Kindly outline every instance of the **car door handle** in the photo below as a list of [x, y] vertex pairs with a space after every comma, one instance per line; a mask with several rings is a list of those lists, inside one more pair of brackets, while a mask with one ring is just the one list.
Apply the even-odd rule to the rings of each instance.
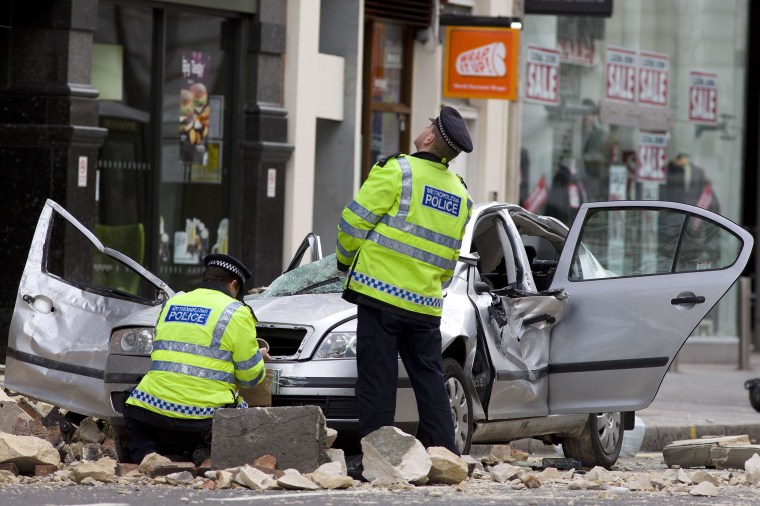
[[671, 305], [690, 304], [700, 304], [705, 302], [705, 296], [700, 296], [693, 295], [691, 296], [685, 296], [673, 298], [671, 301]]

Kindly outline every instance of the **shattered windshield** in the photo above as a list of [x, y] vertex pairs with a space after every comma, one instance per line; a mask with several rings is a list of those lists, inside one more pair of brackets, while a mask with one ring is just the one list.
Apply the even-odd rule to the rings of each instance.
[[277, 297], [290, 295], [307, 294], [339, 293], [343, 291], [344, 274], [336, 269], [337, 262], [336, 255], [332, 254], [317, 261], [303, 265], [278, 277], [263, 292], [256, 294], [245, 295], [245, 300]]

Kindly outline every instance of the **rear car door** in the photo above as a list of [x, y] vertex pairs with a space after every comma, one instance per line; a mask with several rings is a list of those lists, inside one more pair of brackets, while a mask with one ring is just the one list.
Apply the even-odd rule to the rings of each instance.
[[[81, 414], [104, 417], [110, 413], [103, 382], [104, 370], [111, 328], [115, 322], [135, 312], [159, 303], [173, 293], [162, 281], [125, 255], [106, 247], [86, 228], [57, 203], [48, 199], [41, 213], [20, 283], [9, 333], [6, 367], [6, 386], [10, 389]], [[77, 253], [63, 256], [65, 242], [67, 251]]]
[[642, 202], [611, 202], [584, 204], [576, 217], [561, 255], [551, 288], [564, 287], [569, 296], [566, 315], [552, 331], [549, 365], [549, 412], [554, 413], [633, 411], [643, 409], [652, 402], [671, 362], [693, 330], [740, 276], [750, 256], [753, 240], [750, 234], [731, 221], [700, 208], [678, 203], [646, 201]]

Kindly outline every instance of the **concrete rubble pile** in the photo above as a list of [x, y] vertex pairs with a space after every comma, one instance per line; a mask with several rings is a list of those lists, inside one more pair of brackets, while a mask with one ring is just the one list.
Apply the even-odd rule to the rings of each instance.
[[[58, 409], [19, 397], [13, 398], [0, 394], [0, 487], [39, 483], [63, 486], [108, 484], [132, 488], [168, 486], [202, 490], [235, 489], [260, 491], [281, 490], [338, 490], [358, 487], [395, 491], [426, 487], [430, 496], [468, 492], [471, 487], [516, 490], [526, 490], [544, 487], [560, 491], [594, 491], [599, 499], [613, 499], [632, 493], [713, 497], [730, 487], [760, 487], [760, 447], [751, 444], [746, 435], [673, 442], [662, 456], [669, 469], [647, 472], [633, 471], [620, 464], [614, 471], [598, 467], [584, 471], [574, 460], [561, 458], [536, 459], [508, 445], [491, 445], [488, 455], [460, 457], [441, 447], [424, 448], [418, 440], [394, 427], [384, 427], [364, 438], [362, 444], [365, 484], [348, 476], [343, 450], [330, 448], [338, 433], [326, 427], [321, 410], [310, 406], [279, 408], [254, 408], [247, 410], [220, 410], [215, 420], [213, 457], [197, 467], [189, 462], [179, 462], [158, 454], [150, 454], [139, 464], [118, 463], [106, 423], [90, 418], [83, 418], [76, 423]], [[214, 464], [222, 452], [221, 465]], [[691, 472], [687, 467], [701, 467]]]

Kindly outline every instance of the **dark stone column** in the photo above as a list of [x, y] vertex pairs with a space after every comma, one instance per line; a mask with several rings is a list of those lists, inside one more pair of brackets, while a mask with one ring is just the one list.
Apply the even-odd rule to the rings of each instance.
[[[15, 303], [17, 288], [40, 211], [47, 198], [53, 198], [89, 226], [93, 225], [96, 214], [95, 195], [95, 168], [98, 149], [102, 143], [106, 132], [98, 127], [98, 92], [90, 86], [92, 36], [97, 24], [97, 0], [12, 0], [5, 7], [10, 26], [8, 42], [8, 87], [0, 91], [0, 169], [5, 184], [0, 185], [0, 221], [4, 229], [0, 237], [0, 341], [0, 360], [4, 361], [5, 345], [10, 317]], [[78, 184], [79, 157], [87, 157], [88, 165], [86, 187]], [[81, 252], [66, 250], [62, 258], [66, 265], [81, 257]]]
[[[246, 47], [249, 70], [244, 93], [246, 98], [243, 150], [243, 173], [240, 187], [241, 191], [235, 200], [242, 210], [240, 235], [242, 247], [242, 260], [252, 267], [254, 275], [252, 286], [267, 285], [282, 272], [284, 208], [285, 165], [293, 152], [293, 146], [287, 143], [287, 123], [286, 112], [283, 106], [283, 55], [285, 51], [285, 3], [278, 0], [261, 0], [259, 4], [259, 14], [253, 21]], [[267, 195], [269, 169], [275, 170], [275, 196]]]

